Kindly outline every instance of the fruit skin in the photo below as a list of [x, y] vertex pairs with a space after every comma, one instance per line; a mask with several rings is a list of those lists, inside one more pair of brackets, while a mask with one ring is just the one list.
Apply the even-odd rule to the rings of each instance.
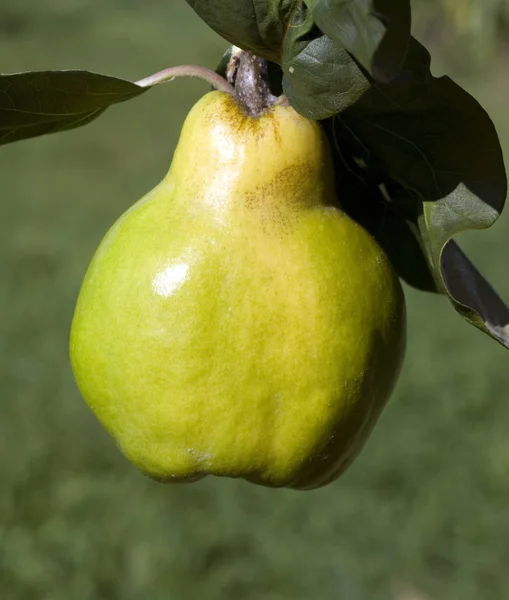
[[320, 127], [286, 106], [276, 106], [258, 118], [246, 116], [231, 96], [220, 91], [204, 95], [187, 116], [170, 170], [164, 180], [122, 216], [107, 234], [92, 260], [79, 295], [71, 332], [71, 363], [83, 397], [129, 459], [146, 474], [161, 481], [193, 481], [207, 474], [243, 478], [265, 486], [311, 489], [333, 481], [351, 464], [369, 435], [394, 386], [403, 360], [405, 341], [405, 303], [400, 283], [385, 254], [370, 235], [337, 207], [329, 148]]

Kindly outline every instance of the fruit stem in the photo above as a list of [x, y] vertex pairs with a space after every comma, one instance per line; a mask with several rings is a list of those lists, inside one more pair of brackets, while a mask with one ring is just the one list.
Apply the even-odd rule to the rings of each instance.
[[239, 102], [249, 115], [254, 116], [259, 116], [265, 112], [271, 107], [280, 102], [280, 99], [272, 94], [268, 82], [268, 70], [267, 61], [257, 56], [250, 52], [240, 50], [239, 48], [234, 47], [231, 60], [227, 70], [229, 74], [228, 80], [234, 84], [235, 88], [235, 94]]
[[235, 91], [234, 87], [218, 74], [207, 68], [199, 66], [189, 65], [182, 65], [168, 68], [138, 81], [135, 84], [141, 87], [151, 87], [155, 85], [170, 81], [178, 77], [193, 77], [203, 79], [212, 85], [216, 89], [234, 95]]

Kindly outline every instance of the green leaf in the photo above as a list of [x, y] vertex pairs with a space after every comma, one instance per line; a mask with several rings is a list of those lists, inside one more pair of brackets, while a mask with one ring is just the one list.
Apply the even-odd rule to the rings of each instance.
[[245, 50], [250, 50], [259, 56], [280, 64], [282, 44], [291, 15], [300, 0], [187, 0], [188, 3], [203, 20], [220, 35], [231, 43]]
[[69, 70], [67, 71], [54, 71], [34, 72], [0, 75], [0, 145], [20, 140], [71, 129], [84, 125], [98, 117], [108, 106], [131, 99], [143, 93], [145, 89], [129, 81], [85, 71]]
[[495, 293], [451, 240], [458, 233], [466, 230], [487, 228], [495, 222], [503, 208], [507, 191], [507, 184], [501, 148], [493, 123], [477, 101], [447, 77], [433, 78], [429, 70], [430, 62], [429, 54], [416, 40], [412, 40], [404, 68], [391, 84], [376, 84], [354, 105], [334, 118], [333, 130], [335, 143], [350, 160], [351, 168], [373, 188], [386, 187], [388, 207], [418, 232], [424, 254], [431, 268], [437, 289], [446, 293], [457, 310], [473, 324], [509, 347], [509, 321], [506, 308], [493, 300]]
[[444, 247], [441, 254], [441, 268], [447, 290], [456, 309], [466, 320], [492, 337], [504, 346], [509, 348], [509, 309], [490, 285], [480, 274], [454, 241], [449, 241]]
[[396, 76], [404, 61], [410, 36], [411, 20], [410, 0], [306, 0], [312, 9], [314, 19], [319, 28], [334, 41], [349, 52], [376, 80], [387, 82]]
[[292, 105], [303, 115], [313, 119], [324, 119], [343, 110], [357, 101], [372, 83], [363, 66], [376, 77], [385, 82], [397, 73], [404, 59], [410, 33], [410, 8], [408, 0], [186, 0], [205, 22], [231, 43], [280, 65], [284, 71], [283, 88]]
[[315, 25], [312, 13], [302, 5], [295, 11], [284, 43], [282, 68], [284, 73], [283, 89], [291, 104], [299, 113], [311, 119], [324, 119], [344, 110], [358, 100], [369, 87], [370, 82], [346, 50], [342, 48], [320, 31]]
[[433, 275], [433, 270], [427, 259], [427, 254], [424, 250], [415, 212], [418, 207], [406, 202], [405, 210], [401, 210], [400, 197], [406, 200], [407, 192], [396, 182], [386, 179], [383, 172], [365, 162], [364, 158], [366, 150], [361, 141], [335, 117], [321, 122], [330, 141], [335, 161], [335, 175], [338, 205], [372, 234], [385, 251], [399, 275], [410, 285], [423, 291], [438, 292]]

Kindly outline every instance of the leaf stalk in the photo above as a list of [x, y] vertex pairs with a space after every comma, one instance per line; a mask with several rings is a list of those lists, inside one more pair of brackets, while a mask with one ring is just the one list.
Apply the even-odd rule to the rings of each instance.
[[168, 68], [135, 82], [140, 87], [146, 88], [173, 80], [179, 77], [195, 77], [206, 81], [212, 85], [215, 89], [231, 94], [235, 94], [235, 89], [231, 84], [218, 74], [208, 68], [192, 65], [181, 65]]

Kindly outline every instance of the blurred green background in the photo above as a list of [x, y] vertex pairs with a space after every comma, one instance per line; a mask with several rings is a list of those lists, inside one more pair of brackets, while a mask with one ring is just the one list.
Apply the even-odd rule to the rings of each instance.
[[[313, 492], [273, 491], [236, 481], [210, 479], [192, 485], [164, 486], [139, 475], [125, 460], [85, 406], [73, 382], [67, 355], [68, 330], [81, 279], [97, 244], [115, 219], [163, 176], [169, 165], [181, 124], [190, 106], [208, 87], [200, 81], [179, 80], [110, 110], [84, 129], [1, 147], [0, 255], [0, 596], [8, 600], [195, 600], [283, 600], [339, 599], [346, 600], [485, 600], [509, 598], [509, 355], [493, 341], [462, 321], [445, 299], [406, 289], [409, 307], [409, 349], [403, 374], [395, 394], [362, 455], [341, 479], [327, 488]], [[183, 0], [109, 0], [25, 0], [17, 5], [0, 1], [0, 68], [5, 72], [45, 69], [84, 68], [136, 80], [173, 64], [195, 63], [214, 67], [226, 45], [202, 24]], [[416, 8], [415, 31], [433, 50], [435, 73], [450, 72], [491, 112], [507, 153], [509, 142], [507, 107], [509, 73], [503, 69], [506, 0], [422, 2]], [[504, 215], [490, 231], [462, 236], [460, 242], [483, 272], [509, 301], [508, 253], [509, 215]]]

